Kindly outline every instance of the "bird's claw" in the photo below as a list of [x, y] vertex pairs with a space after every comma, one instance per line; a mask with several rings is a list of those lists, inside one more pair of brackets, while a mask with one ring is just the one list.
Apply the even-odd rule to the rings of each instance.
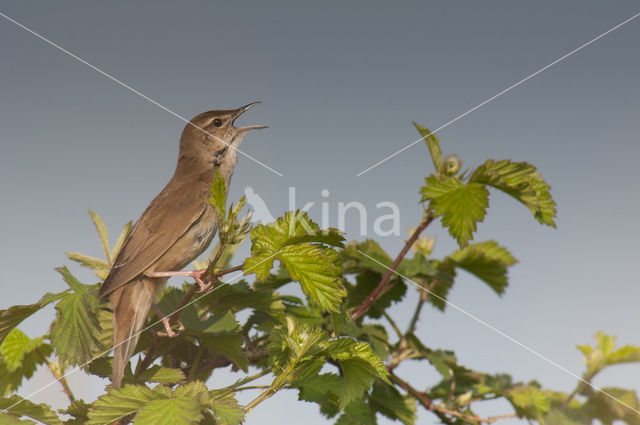
[[157, 332], [157, 335], [161, 337], [167, 337], [172, 338], [177, 336], [181, 332], [185, 330], [183, 323], [178, 319], [176, 319], [176, 323], [178, 324], [177, 333], [172, 329], [171, 322], [171, 316], [167, 316], [161, 311], [157, 305], [153, 304], [152, 303], [152, 307], [155, 313], [158, 317], [165, 328], [165, 332]]
[[185, 330], [185, 327], [181, 321], [177, 319], [177, 326], [178, 324], [177, 332], [172, 329], [171, 324], [171, 318], [165, 318], [160, 320], [165, 328], [165, 332], [156, 332], [157, 336], [162, 337], [166, 337], [173, 338], [179, 335], [183, 331]]

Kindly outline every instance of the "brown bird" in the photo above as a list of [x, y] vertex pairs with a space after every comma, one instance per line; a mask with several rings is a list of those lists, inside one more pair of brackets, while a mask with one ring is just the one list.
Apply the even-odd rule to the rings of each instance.
[[237, 149], [248, 131], [266, 127], [262, 126], [235, 127], [234, 122], [241, 114], [259, 102], [255, 102], [234, 110], [216, 110], [203, 113], [193, 118], [183, 131], [180, 141], [179, 156], [173, 177], [150, 204], [136, 223], [125, 242], [100, 290], [100, 297], [110, 296], [113, 315], [114, 350], [112, 384], [113, 388], [120, 388], [125, 366], [134, 351], [148, 314], [156, 295], [166, 282], [168, 277], [157, 277], [158, 272], [179, 271], [201, 254], [209, 245], [218, 229], [219, 222], [215, 209], [206, 202], [210, 196], [210, 184], [216, 177], [216, 171], [223, 177], [228, 187], [237, 159]]

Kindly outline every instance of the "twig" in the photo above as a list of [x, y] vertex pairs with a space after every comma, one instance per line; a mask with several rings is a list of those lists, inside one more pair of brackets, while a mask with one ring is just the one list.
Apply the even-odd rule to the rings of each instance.
[[485, 423], [490, 424], [501, 419], [512, 418], [518, 417], [516, 414], [508, 414], [500, 415], [484, 418], [474, 415], [468, 414], [454, 410], [449, 409], [441, 405], [435, 403], [426, 393], [417, 390], [405, 381], [400, 378], [392, 372], [390, 372], [390, 379], [418, 401], [428, 410], [436, 414], [443, 423], [452, 424], [453, 422], [447, 415], [460, 419], [468, 423], [476, 424]]
[[437, 281], [438, 280], [434, 280], [426, 291], [419, 291], [419, 298], [413, 315], [406, 330], [405, 335], [407, 335], [414, 332], [416, 328], [422, 308], [427, 300], [430, 293], [434, 288]]
[[[246, 377], [227, 387], [225, 388], [236, 391], [241, 386], [249, 382], [253, 381], [262, 377], [270, 373], [271, 373], [272, 369], [271, 368], [267, 368], [253, 375], [249, 376]], [[249, 387], [242, 387], [246, 389]]]
[[426, 211], [419, 225], [407, 241], [402, 249], [389, 268], [383, 276], [377, 286], [355, 311], [352, 315], [352, 320], [356, 320], [366, 313], [373, 303], [387, 291], [391, 286], [389, 282], [395, 271], [408, 252], [420, 235], [435, 218], [431, 211]]
[[395, 322], [386, 312], [383, 312], [383, 316], [389, 323], [396, 334], [398, 336], [399, 340], [403, 340], [404, 336]]
[[62, 385], [64, 393], [66, 394], [70, 401], [70, 402], [74, 402], [75, 398], [69, 386], [64, 374], [57, 370], [54, 366], [38, 348], [34, 350], [48, 367], [50, 371], [56, 380]]
[[578, 383], [574, 389], [563, 402], [560, 408], [561, 411], [564, 411], [568, 406], [571, 401], [576, 395], [580, 393], [586, 384], [584, 383], [590, 383], [594, 377], [599, 371], [594, 372], [589, 374], [585, 374], [582, 381], [578, 382]]

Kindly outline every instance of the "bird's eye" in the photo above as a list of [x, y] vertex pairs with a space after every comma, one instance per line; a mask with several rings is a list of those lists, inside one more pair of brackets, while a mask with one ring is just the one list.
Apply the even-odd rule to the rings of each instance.
[[213, 125], [216, 127], [221, 127], [223, 123], [221, 119], [217, 118], [213, 120]]

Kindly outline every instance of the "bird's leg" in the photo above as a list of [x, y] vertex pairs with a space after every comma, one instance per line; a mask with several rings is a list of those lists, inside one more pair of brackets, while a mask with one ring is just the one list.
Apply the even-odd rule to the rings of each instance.
[[213, 282], [205, 283], [202, 278], [206, 272], [206, 268], [201, 270], [178, 271], [156, 272], [146, 274], [150, 277], [173, 277], [177, 276], [192, 277], [196, 282], [200, 288], [200, 292], [204, 292], [211, 288]]
[[[158, 336], [166, 336], [171, 338], [177, 336], [176, 332], [172, 330], [171, 325], [171, 317], [164, 314], [159, 308], [156, 304], [152, 304], [152, 308], [154, 312], [158, 317], [165, 328], [166, 332], [157, 332]], [[178, 318], [177, 322], [179, 326], [178, 331], [179, 332], [183, 331], [185, 328], [181, 321]]]

